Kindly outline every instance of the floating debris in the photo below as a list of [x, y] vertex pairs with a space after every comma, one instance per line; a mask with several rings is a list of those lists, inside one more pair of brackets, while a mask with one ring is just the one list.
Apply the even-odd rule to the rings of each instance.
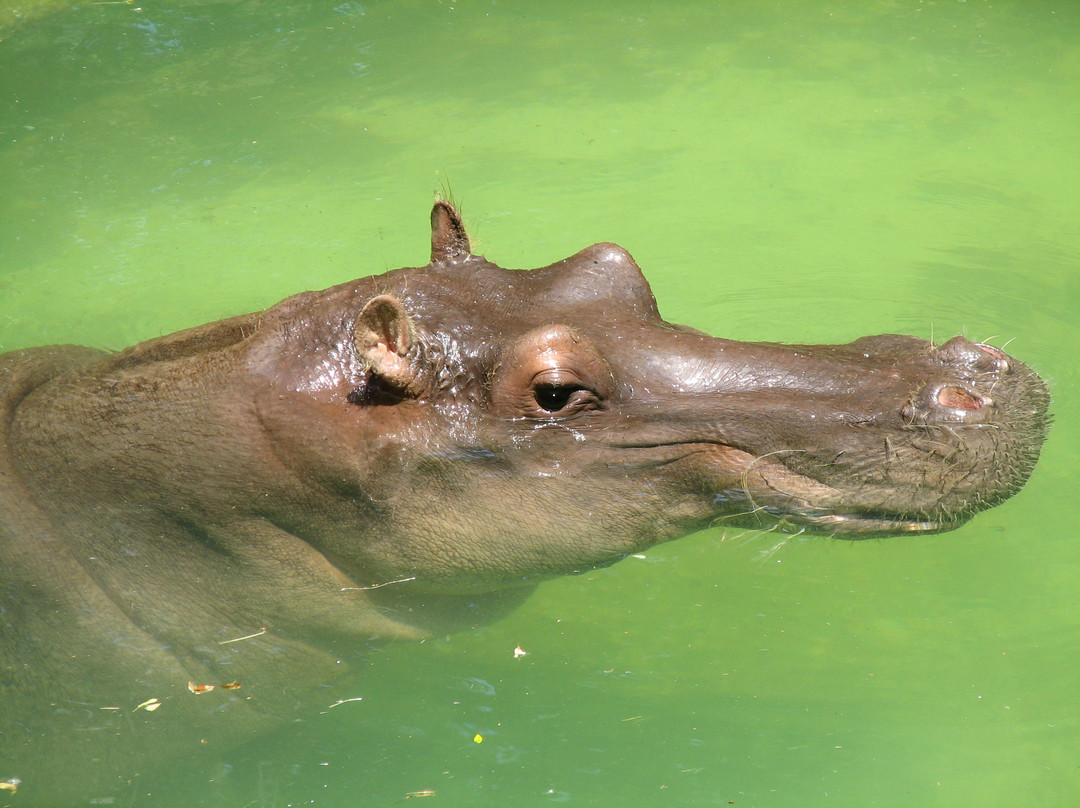
[[328, 710], [346, 703], [353, 702], [357, 702], [362, 700], [362, 697], [351, 697], [353, 698], [341, 699], [332, 704], [327, 707]]
[[412, 576], [404, 578], [363, 586], [357, 586], [341, 587], [339, 591], [368, 591], [395, 584], [404, 583], [416, 580], [416, 576]]
[[259, 637], [267, 633], [267, 629], [264, 627], [257, 632], [243, 636], [223, 641], [218, 642], [219, 645], [223, 645]]

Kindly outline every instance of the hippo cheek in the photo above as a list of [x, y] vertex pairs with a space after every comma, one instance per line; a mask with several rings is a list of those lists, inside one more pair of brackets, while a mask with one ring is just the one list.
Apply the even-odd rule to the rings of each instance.
[[[657, 537], [650, 523], [655, 518], [656, 502], [639, 492], [603, 490], [598, 486], [559, 479], [536, 481], [526, 489], [496, 482], [460, 488], [454, 492], [429, 490], [430, 505], [422, 509], [402, 509], [395, 513], [392, 522], [397, 541], [383, 543], [377, 538], [364, 549], [367, 565], [393, 577], [415, 576], [415, 589], [443, 593], [481, 592], [532, 584], [554, 577], [604, 567], [656, 543]], [[484, 509], [486, 518], [480, 525], [475, 518], [475, 512]]]

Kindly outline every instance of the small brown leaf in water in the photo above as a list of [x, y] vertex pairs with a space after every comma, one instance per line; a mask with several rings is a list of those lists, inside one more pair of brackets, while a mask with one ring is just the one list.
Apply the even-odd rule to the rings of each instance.
[[219, 685], [224, 690], [234, 690], [238, 689], [242, 687], [241, 683], [237, 681], [229, 682]]

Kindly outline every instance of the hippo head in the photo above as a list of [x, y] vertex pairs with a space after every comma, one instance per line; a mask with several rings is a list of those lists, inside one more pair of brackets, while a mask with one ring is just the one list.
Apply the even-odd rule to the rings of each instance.
[[[259, 360], [270, 386], [258, 403], [260, 417], [278, 456], [310, 485], [362, 506], [365, 527], [358, 538], [353, 516], [286, 520], [345, 571], [366, 583], [407, 579], [434, 591], [475, 591], [603, 566], [655, 544], [713, 525], [817, 532], [848, 538], [949, 530], [1020, 490], [1036, 462], [1048, 426], [1046, 387], [1035, 373], [997, 348], [956, 337], [940, 345], [906, 336], [872, 336], [837, 346], [733, 342], [663, 321], [645, 278], [628, 252], [613, 244], [596, 244], [561, 262], [530, 271], [505, 270], [473, 254], [456, 210], [441, 201], [433, 208], [432, 263], [289, 300], [264, 314], [261, 328], [273, 327]], [[308, 323], [329, 329], [313, 343]]]

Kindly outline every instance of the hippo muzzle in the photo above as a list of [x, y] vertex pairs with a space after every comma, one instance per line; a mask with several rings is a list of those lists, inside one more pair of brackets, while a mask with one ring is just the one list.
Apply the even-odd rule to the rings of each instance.
[[956, 337], [939, 346], [911, 337], [884, 335], [835, 346], [789, 346], [702, 341], [701, 352], [715, 356], [711, 363], [690, 350], [690, 359], [667, 354], [664, 369], [680, 393], [654, 405], [665, 414], [664, 439], [674, 441], [680, 424], [698, 434], [685, 445], [697, 447], [698, 461], [714, 475], [717, 501], [729, 510], [718, 517], [724, 522], [759, 527], [803, 528], [854, 538], [893, 533], [932, 532], [955, 528], [977, 512], [1002, 502], [1021, 488], [1035, 464], [1047, 427], [1048, 392], [1036, 373], [997, 348]]

